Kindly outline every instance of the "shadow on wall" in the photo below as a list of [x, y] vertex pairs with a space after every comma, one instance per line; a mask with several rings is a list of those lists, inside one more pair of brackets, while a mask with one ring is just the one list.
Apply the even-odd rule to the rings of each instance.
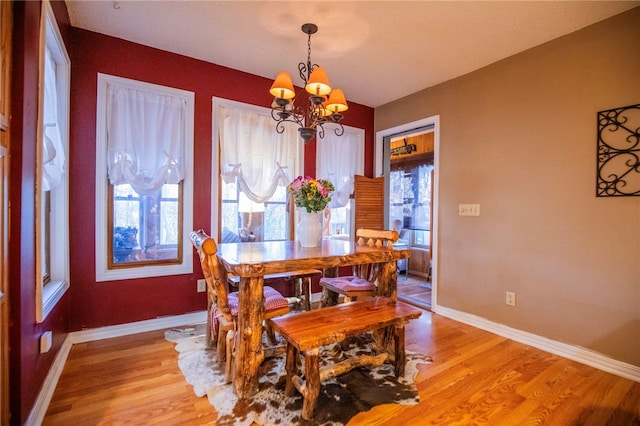
[[[615, 358], [627, 363], [640, 367], [640, 342], [637, 338], [640, 334], [640, 318], [633, 321], [629, 322], [605, 335], [601, 339], [594, 341], [590, 347], [599, 352], [604, 353], [609, 353], [606, 349], [613, 347], [620, 347], [620, 342], [628, 342], [625, 347], [626, 353], [622, 354], [615, 354]], [[630, 336], [636, 336], [636, 338], [629, 340]]]

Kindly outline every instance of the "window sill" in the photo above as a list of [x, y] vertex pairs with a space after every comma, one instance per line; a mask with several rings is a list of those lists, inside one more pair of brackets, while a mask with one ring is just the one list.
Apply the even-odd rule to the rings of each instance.
[[51, 281], [45, 285], [44, 284], [42, 298], [43, 299], [42, 306], [42, 318], [46, 319], [63, 296], [70, 287], [68, 281]]

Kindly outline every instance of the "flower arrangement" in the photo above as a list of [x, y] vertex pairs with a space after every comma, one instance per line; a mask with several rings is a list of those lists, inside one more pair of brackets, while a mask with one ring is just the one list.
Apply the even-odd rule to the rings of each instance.
[[303, 177], [299, 176], [288, 185], [288, 192], [293, 194], [296, 207], [305, 208], [308, 213], [323, 211], [327, 205], [331, 200], [330, 194], [335, 188], [331, 182], [323, 179], [317, 180], [309, 176]]

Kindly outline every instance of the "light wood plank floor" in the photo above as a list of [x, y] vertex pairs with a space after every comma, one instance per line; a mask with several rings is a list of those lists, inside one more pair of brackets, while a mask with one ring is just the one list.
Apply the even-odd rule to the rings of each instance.
[[[614, 425], [640, 425], [640, 384], [585, 366], [465, 325], [429, 312], [424, 312], [420, 319], [411, 322], [407, 328], [406, 349], [430, 354], [435, 361], [420, 370], [417, 380], [421, 401], [417, 406], [386, 405], [376, 407], [353, 418], [349, 425]], [[197, 398], [184, 380], [177, 366], [177, 355], [171, 343], [164, 340], [162, 330], [130, 336], [74, 345], [51, 402], [44, 425], [213, 425], [217, 415], [205, 398]]]
[[432, 298], [431, 283], [426, 281], [426, 278], [413, 275], [404, 276], [403, 274], [398, 277], [398, 299], [424, 309], [430, 310]]

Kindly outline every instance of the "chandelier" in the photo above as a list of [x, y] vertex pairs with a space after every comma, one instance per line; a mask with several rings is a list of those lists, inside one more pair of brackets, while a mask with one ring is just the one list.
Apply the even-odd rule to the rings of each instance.
[[311, 35], [317, 33], [318, 27], [314, 24], [308, 23], [301, 26], [302, 31], [308, 35], [308, 54], [306, 63], [300, 62], [298, 66], [299, 74], [304, 83], [304, 87], [309, 96], [309, 103], [306, 108], [300, 105], [295, 105], [295, 92], [290, 74], [284, 71], [279, 73], [271, 87], [270, 94], [275, 97], [271, 107], [272, 118], [277, 122], [276, 131], [281, 134], [285, 131], [284, 122], [294, 122], [299, 126], [298, 131], [305, 144], [318, 134], [320, 138], [324, 137], [324, 124], [333, 123], [338, 126], [333, 130], [337, 136], [341, 136], [345, 131], [341, 123], [343, 116], [342, 112], [346, 111], [348, 107], [343, 91], [339, 89], [331, 89], [325, 70], [316, 64], [311, 64]]

